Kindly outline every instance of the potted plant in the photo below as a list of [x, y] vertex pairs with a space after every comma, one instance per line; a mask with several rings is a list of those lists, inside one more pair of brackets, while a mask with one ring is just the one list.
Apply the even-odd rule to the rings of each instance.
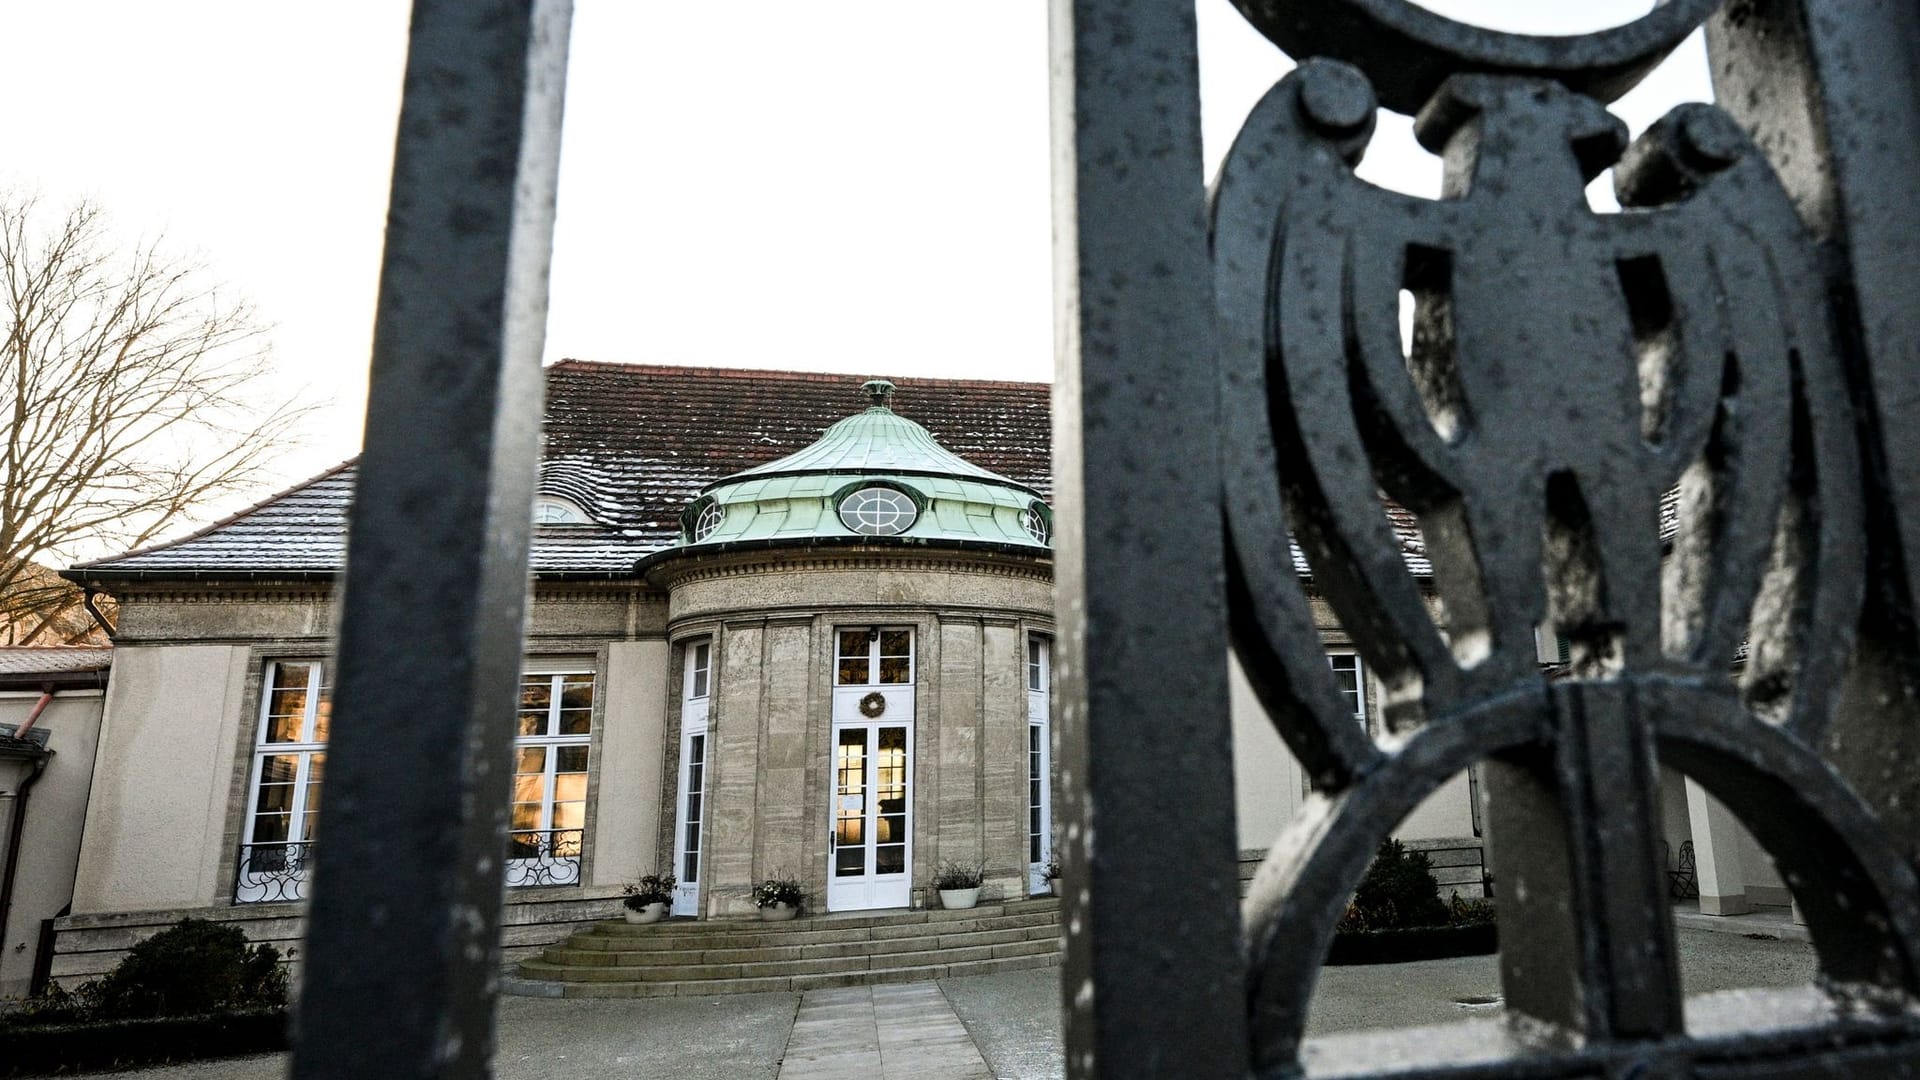
[[677, 881], [673, 875], [648, 874], [640, 878], [638, 882], [623, 887], [624, 918], [628, 923], [645, 924], [657, 922], [664, 918], [672, 900]]
[[938, 890], [943, 908], [955, 910], [970, 909], [978, 903], [980, 889], [984, 880], [984, 866], [980, 864], [964, 864], [949, 861], [940, 868], [934, 879], [934, 888]]
[[1060, 896], [1060, 879], [1062, 875], [1062, 869], [1060, 859], [1056, 856], [1049, 859], [1043, 870], [1043, 876], [1046, 883], [1048, 895]]
[[765, 880], [754, 888], [753, 896], [762, 921], [781, 921], [793, 918], [798, 914], [804, 900], [804, 892], [798, 881], [790, 877], [777, 876]]

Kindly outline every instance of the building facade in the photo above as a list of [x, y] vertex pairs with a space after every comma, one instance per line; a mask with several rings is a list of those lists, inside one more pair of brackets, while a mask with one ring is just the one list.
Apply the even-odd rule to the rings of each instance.
[[[751, 916], [753, 884], [774, 876], [798, 878], [814, 913], [930, 906], [932, 876], [947, 863], [984, 868], [989, 900], [1042, 893], [1053, 848], [1053, 621], [1047, 385], [920, 379], [902, 385], [838, 376], [564, 362], [549, 369], [546, 438], [535, 518], [532, 593], [515, 736], [504, 949], [515, 959], [610, 911], [622, 885], [650, 872], [678, 878], [673, 914], [710, 920]], [[307, 889], [326, 864], [315, 857], [330, 719], [328, 642], [353, 472], [349, 463], [180, 541], [71, 569], [67, 576], [118, 601], [120, 617], [69, 912], [58, 920], [50, 974], [71, 982], [105, 970], [137, 939], [185, 915], [231, 921], [297, 955]], [[1241, 847], [1255, 860], [1313, 794], [1236, 671], [1233, 720]], [[1403, 822], [1399, 835], [1432, 849], [1444, 890], [1480, 896], [1484, 885], [1473, 779], [1464, 773]], [[1323, 606], [1319, 625], [1359, 723], [1380, 731], [1379, 690]], [[430, 695], [395, 648], [392, 692]], [[1411, 567], [1425, 566], [1412, 524], [1399, 537]]]

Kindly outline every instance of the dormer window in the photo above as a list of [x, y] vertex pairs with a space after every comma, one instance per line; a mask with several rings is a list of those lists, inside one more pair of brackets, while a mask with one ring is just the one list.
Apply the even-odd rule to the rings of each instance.
[[591, 525], [593, 521], [580, 506], [570, 500], [550, 495], [541, 495], [535, 501], [533, 513], [533, 523], [538, 526]]

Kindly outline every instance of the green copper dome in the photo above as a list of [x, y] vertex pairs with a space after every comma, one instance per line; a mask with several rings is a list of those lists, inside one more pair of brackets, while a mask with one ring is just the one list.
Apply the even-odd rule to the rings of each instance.
[[891, 410], [892, 383], [874, 379], [863, 386], [873, 402], [869, 408], [831, 425], [816, 442], [789, 456], [728, 476], [709, 485], [683, 512], [680, 548], [696, 550], [743, 542], [841, 540], [893, 538], [901, 542], [978, 543], [1046, 551], [1051, 547], [1051, 511], [1032, 489], [964, 460], [941, 446], [923, 426]]

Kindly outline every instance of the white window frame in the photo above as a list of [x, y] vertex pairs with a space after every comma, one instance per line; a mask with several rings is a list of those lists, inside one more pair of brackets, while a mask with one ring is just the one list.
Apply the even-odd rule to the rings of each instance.
[[[1029, 793], [1026, 814], [1029, 894], [1045, 893], [1049, 888], [1045, 870], [1052, 858], [1051, 753], [1051, 639], [1039, 633], [1028, 633], [1026, 643], [1026, 654], [1023, 660], [1028, 707], [1027, 774]], [[1037, 780], [1037, 833], [1036, 828], [1036, 776]]]
[[[509, 821], [509, 834], [535, 832], [547, 836], [547, 849], [542, 855], [506, 859], [506, 883], [510, 888], [543, 885], [577, 885], [581, 883], [581, 863], [586, 845], [586, 809], [590, 802], [585, 788], [591, 775], [592, 753], [591, 745], [598, 694], [597, 678], [592, 668], [574, 664], [559, 668], [529, 663], [521, 675], [521, 687], [536, 680], [546, 680], [548, 692], [546, 717], [541, 733], [526, 736], [517, 730], [522, 712], [516, 705], [513, 774], [517, 788], [519, 760], [524, 749], [544, 749], [539, 813], [532, 831], [516, 827]], [[586, 756], [579, 771], [582, 787], [580, 800], [556, 799], [562, 750], [580, 748]], [[585, 732], [562, 732], [561, 723], [565, 712], [563, 696], [566, 687], [579, 685], [583, 680], [588, 687], [587, 728]], [[556, 804], [580, 802], [582, 818], [577, 829], [559, 829], [554, 823]], [[557, 832], [579, 832], [577, 843], [555, 842]], [[514, 805], [533, 801], [514, 799]]]
[[[833, 674], [835, 687], [870, 686], [874, 687], [915, 686], [917, 679], [917, 635], [912, 625], [875, 624], [842, 624], [834, 627], [834, 657]], [[908, 634], [908, 678], [903, 682], [890, 683], [878, 681], [880, 673], [881, 644], [887, 632], [904, 632]], [[842, 660], [859, 659], [862, 655], [868, 664], [868, 676], [866, 682], [842, 682], [839, 677]], [[870, 634], [864, 654], [851, 654], [843, 652], [843, 635], [855, 631]]]
[[[314, 768], [323, 766], [327, 746], [317, 733], [321, 704], [331, 698], [324, 660], [292, 657], [267, 661], [263, 668], [253, 754], [243, 812], [242, 845], [238, 856], [234, 897], [236, 903], [305, 899], [305, 869], [318, 809], [308, 806], [310, 796], [321, 783], [313, 780]], [[289, 835], [283, 840], [257, 841], [257, 831], [262, 815], [260, 805], [265, 764], [270, 758], [295, 756], [295, 772], [287, 815]], [[309, 667], [297, 740], [270, 741], [273, 697], [281, 668], [299, 665]], [[256, 844], [283, 849], [277, 853], [256, 851]]]
[[713, 647], [711, 638], [701, 638], [688, 641], [684, 646], [686, 659], [683, 683], [683, 701], [710, 699], [712, 687], [712, 659]]
[[[311, 781], [314, 768], [323, 767], [327, 744], [316, 735], [320, 705], [330, 701], [329, 663], [317, 658], [286, 657], [267, 660], [263, 668], [252, 761], [242, 814], [242, 842], [236, 867], [235, 904], [305, 899], [306, 845], [313, 843], [316, 808], [308, 807], [309, 798], [320, 785]], [[576, 661], [560, 664], [528, 660], [521, 679], [552, 679], [546, 728], [541, 735], [522, 736], [517, 733], [519, 712], [515, 711], [514, 766], [517, 773], [519, 750], [536, 746], [545, 748], [539, 829], [552, 830], [559, 747], [587, 746], [589, 776], [592, 762], [591, 744], [600, 689], [594, 666]], [[284, 841], [269, 841], [270, 845], [287, 845], [284, 856], [255, 855], [264, 765], [269, 758], [296, 755], [298, 759], [288, 815], [290, 836]], [[298, 741], [269, 742], [272, 700], [280, 669], [293, 665], [307, 665], [309, 670]], [[580, 852], [546, 859], [507, 859], [507, 885], [579, 885], [581, 860], [587, 842], [583, 805]], [[589, 682], [593, 696], [587, 733], [558, 733], [561, 685], [583, 678]]]
[[[711, 765], [714, 755], [709, 720], [713, 683], [714, 638], [704, 637], [684, 641], [679, 770], [676, 795], [672, 871], [677, 877], [671, 913], [677, 916], [698, 916], [703, 877], [707, 866], [704, 831], [711, 805]], [[692, 773], [691, 751], [696, 738], [701, 741], [700, 774], [701, 803], [697, 813], [689, 814]], [[685, 873], [689, 854], [695, 861], [695, 874], [690, 877]]]
[[542, 493], [536, 497], [533, 507], [533, 523], [538, 527], [564, 527], [590, 525], [594, 524], [592, 517], [575, 501], [561, 496]]
[[[1352, 699], [1355, 703], [1354, 718], [1364, 731], [1368, 725], [1368, 704], [1366, 671], [1364, 663], [1357, 653], [1351, 650], [1335, 649], [1327, 652], [1329, 666], [1337, 680], [1341, 680], [1343, 697], [1350, 688], [1353, 693]], [[1347, 681], [1347, 674], [1335, 660], [1346, 660], [1351, 662], [1351, 682]]]

